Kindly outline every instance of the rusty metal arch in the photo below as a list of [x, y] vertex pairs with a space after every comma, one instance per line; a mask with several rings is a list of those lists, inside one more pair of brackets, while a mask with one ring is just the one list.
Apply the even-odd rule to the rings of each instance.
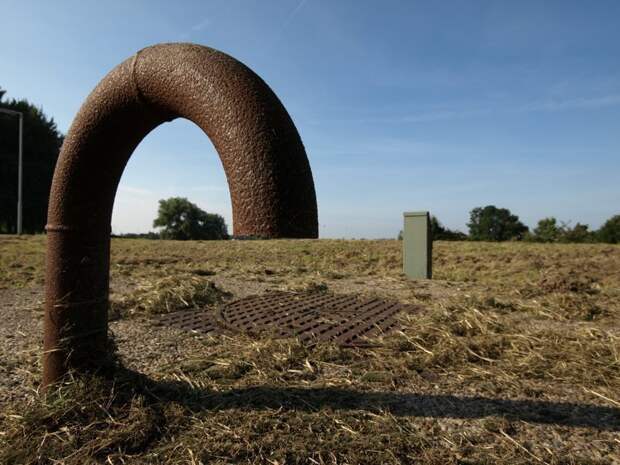
[[287, 111], [265, 82], [247, 67], [228, 55], [207, 47], [190, 44], [161, 44], [142, 50], [113, 69], [96, 87], [80, 109], [65, 139], [53, 178], [48, 213], [43, 386], [56, 381], [69, 370], [96, 367], [107, 351], [107, 317], [109, 282], [110, 226], [114, 198], [124, 167], [136, 147], [147, 134], [162, 123], [180, 117], [193, 121], [209, 136], [221, 159], [231, 194], [235, 235], [257, 235], [269, 237], [314, 238], [318, 236], [317, 206], [311, 169], [300, 137]]

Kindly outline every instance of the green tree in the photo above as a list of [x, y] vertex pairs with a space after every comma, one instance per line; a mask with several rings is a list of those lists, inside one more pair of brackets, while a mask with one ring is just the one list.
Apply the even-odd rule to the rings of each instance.
[[498, 241], [502, 241], [514, 239], [521, 239], [528, 230], [527, 226], [520, 222], [518, 216], [512, 214], [508, 209], [498, 208], [492, 205], [474, 208], [470, 213], [470, 222], [468, 223], [470, 239], [475, 240]]
[[601, 242], [612, 243], [616, 244], [620, 242], [620, 215], [615, 215], [606, 221], [600, 229], [596, 233], [596, 239]]
[[158, 217], [154, 220], [153, 227], [161, 228], [161, 236], [164, 239], [183, 240], [209, 240], [228, 239], [227, 227], [222, 216], [215, 214], [209, 214], [190, 201], [186, 198], [176, 197], [159, 201]]
[[[23, 230], [27, 233], [34, 233], [43, 231], [46, 221], [50, 187], [54, 169], [63, 138], [52, 118], [48, 118], [41, 109], [24, 100], [4, 100], [5, 91], [0, 88], [0, 108], [23, 112]], [[18, 138], [18, 118], [0, 113], [0, 233], [12, 233], [16, 232], [17, 214]]]
[[533, 231], [533, 235], [531, 236], [531, 240], [539, 242], [559, 242], [563, 234], [562, 227], [558, 225], [556, 218], [552, 217], [548, 217], [540, 220], [537, 226]]

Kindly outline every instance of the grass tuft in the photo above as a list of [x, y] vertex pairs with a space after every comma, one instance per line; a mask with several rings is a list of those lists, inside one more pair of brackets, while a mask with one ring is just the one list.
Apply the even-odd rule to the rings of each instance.
[[133, 292], [111, 302], [111, 313], [121, 317], [140, 315], [151, 315], [168, 313], [181, 310], [198, 309], [205, 309], [221, 303], [231, 295], [217, 287], [213, 282], [198, 276], [186, 275], [164, 277], [153, 281], [145, 281], [136, 287]]

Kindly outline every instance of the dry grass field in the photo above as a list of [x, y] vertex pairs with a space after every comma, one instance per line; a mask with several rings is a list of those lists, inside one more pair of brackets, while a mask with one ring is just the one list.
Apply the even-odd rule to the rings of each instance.
[[[104, 378], [73, 379], [45, 397], [37, 394], [40, 372], [42, 295], [45, 237], [0, 237], [0, 464], [225, 464], [230, 463], [307, 464], [546, 464], [620, 464], [620, 247], [607, 245], [550, 245], [515, 243], [436, 242], [433, 281], [411, 281], [402, 276], [400, 242], [331, 240], [195, 242], [112, 240], [111, 333], [115, 346], [114, 366]], [[198, 307], [209, 311], [222, 302], [272, 290], [345, 293], [382, 296], [419, 305], [420, 311], [402, 316], [402, 331], [382, 338], [370, 349], [341, 348], [326, 343], [308, 347], [295, 340], [254, 339], [243, 335], [202, 338], [150, 324], [151, 314]]]

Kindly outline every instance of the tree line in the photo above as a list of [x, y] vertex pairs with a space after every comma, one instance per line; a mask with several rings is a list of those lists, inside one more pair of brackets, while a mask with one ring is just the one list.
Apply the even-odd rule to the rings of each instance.
[[[541, 219], [532, 231], [506, 208], [499, 208], [493, 205], [483, 207], [476, 207], [470, 211], [470, 220], [467, 224], [468, 234], [444, 227], [435, 216], [431, 216], [430, 222], [433, 240], [509, 241], [511, 240], [547, 243], [591, 243], [598, 242], [620, 244], [620, 215], [615, 215], [610, 218], [597, 230], [591, 230], [587, 224], [576, 223], [572, 228], [568, 222], [559, 222], [554, 216]], [[402, 240], [402, 230], [397, 237]]]
[[[27, 233], [35, 233], [43, 231], [46, 221], [50, 187], [54, 169], [63, 140], [63, 135], [59, 132], [53, 119], [46, 116], [42, 110], [26, 100], [4, 99], [6, 91], [0, 88], [0, 108], [23, 112], [23, 231]], [[0, 233], [15, 233], [17, 228], [18, 169], [19, 121], [18, 117], [0, 112]]]
[[[431, 228], [434, 240], [466, 240], [495, 241], [518, 240], [553, 243], [603, 242], [610, 243], [620, 243], [620, 214], [609, 218], [600, 229], [593, 231], [585, 224], [578, 223], [572, 226], [553, 217], [541, 219], [532, 231], [507, 209], [490, 205], [471, 209], [467, 234], [447, 228], [435, 217], [431, 217]], [[43, 232], [46, 221], [49, 193], [54, 169], [64, 137], [58, 130], [53, 118], [48, 118], [40, 108], [25, 100], [5, 99], [6, 91], [0, 87], [0, 108], [23, 112], [23, 230], [27, 233]], [[228, 239], [229, 235], [224, 219], [220, 215], [207, 213], [185, 198], [176, 197], [160, 201], [158, 216], [152, 225], [159, 231], [142, 234], [127, 234], [122, 237], [162, 238], [179, 240], [196, 239]], [[0, 233], [15, 233], [17, 220], [18, 117], [0, 113]]]

